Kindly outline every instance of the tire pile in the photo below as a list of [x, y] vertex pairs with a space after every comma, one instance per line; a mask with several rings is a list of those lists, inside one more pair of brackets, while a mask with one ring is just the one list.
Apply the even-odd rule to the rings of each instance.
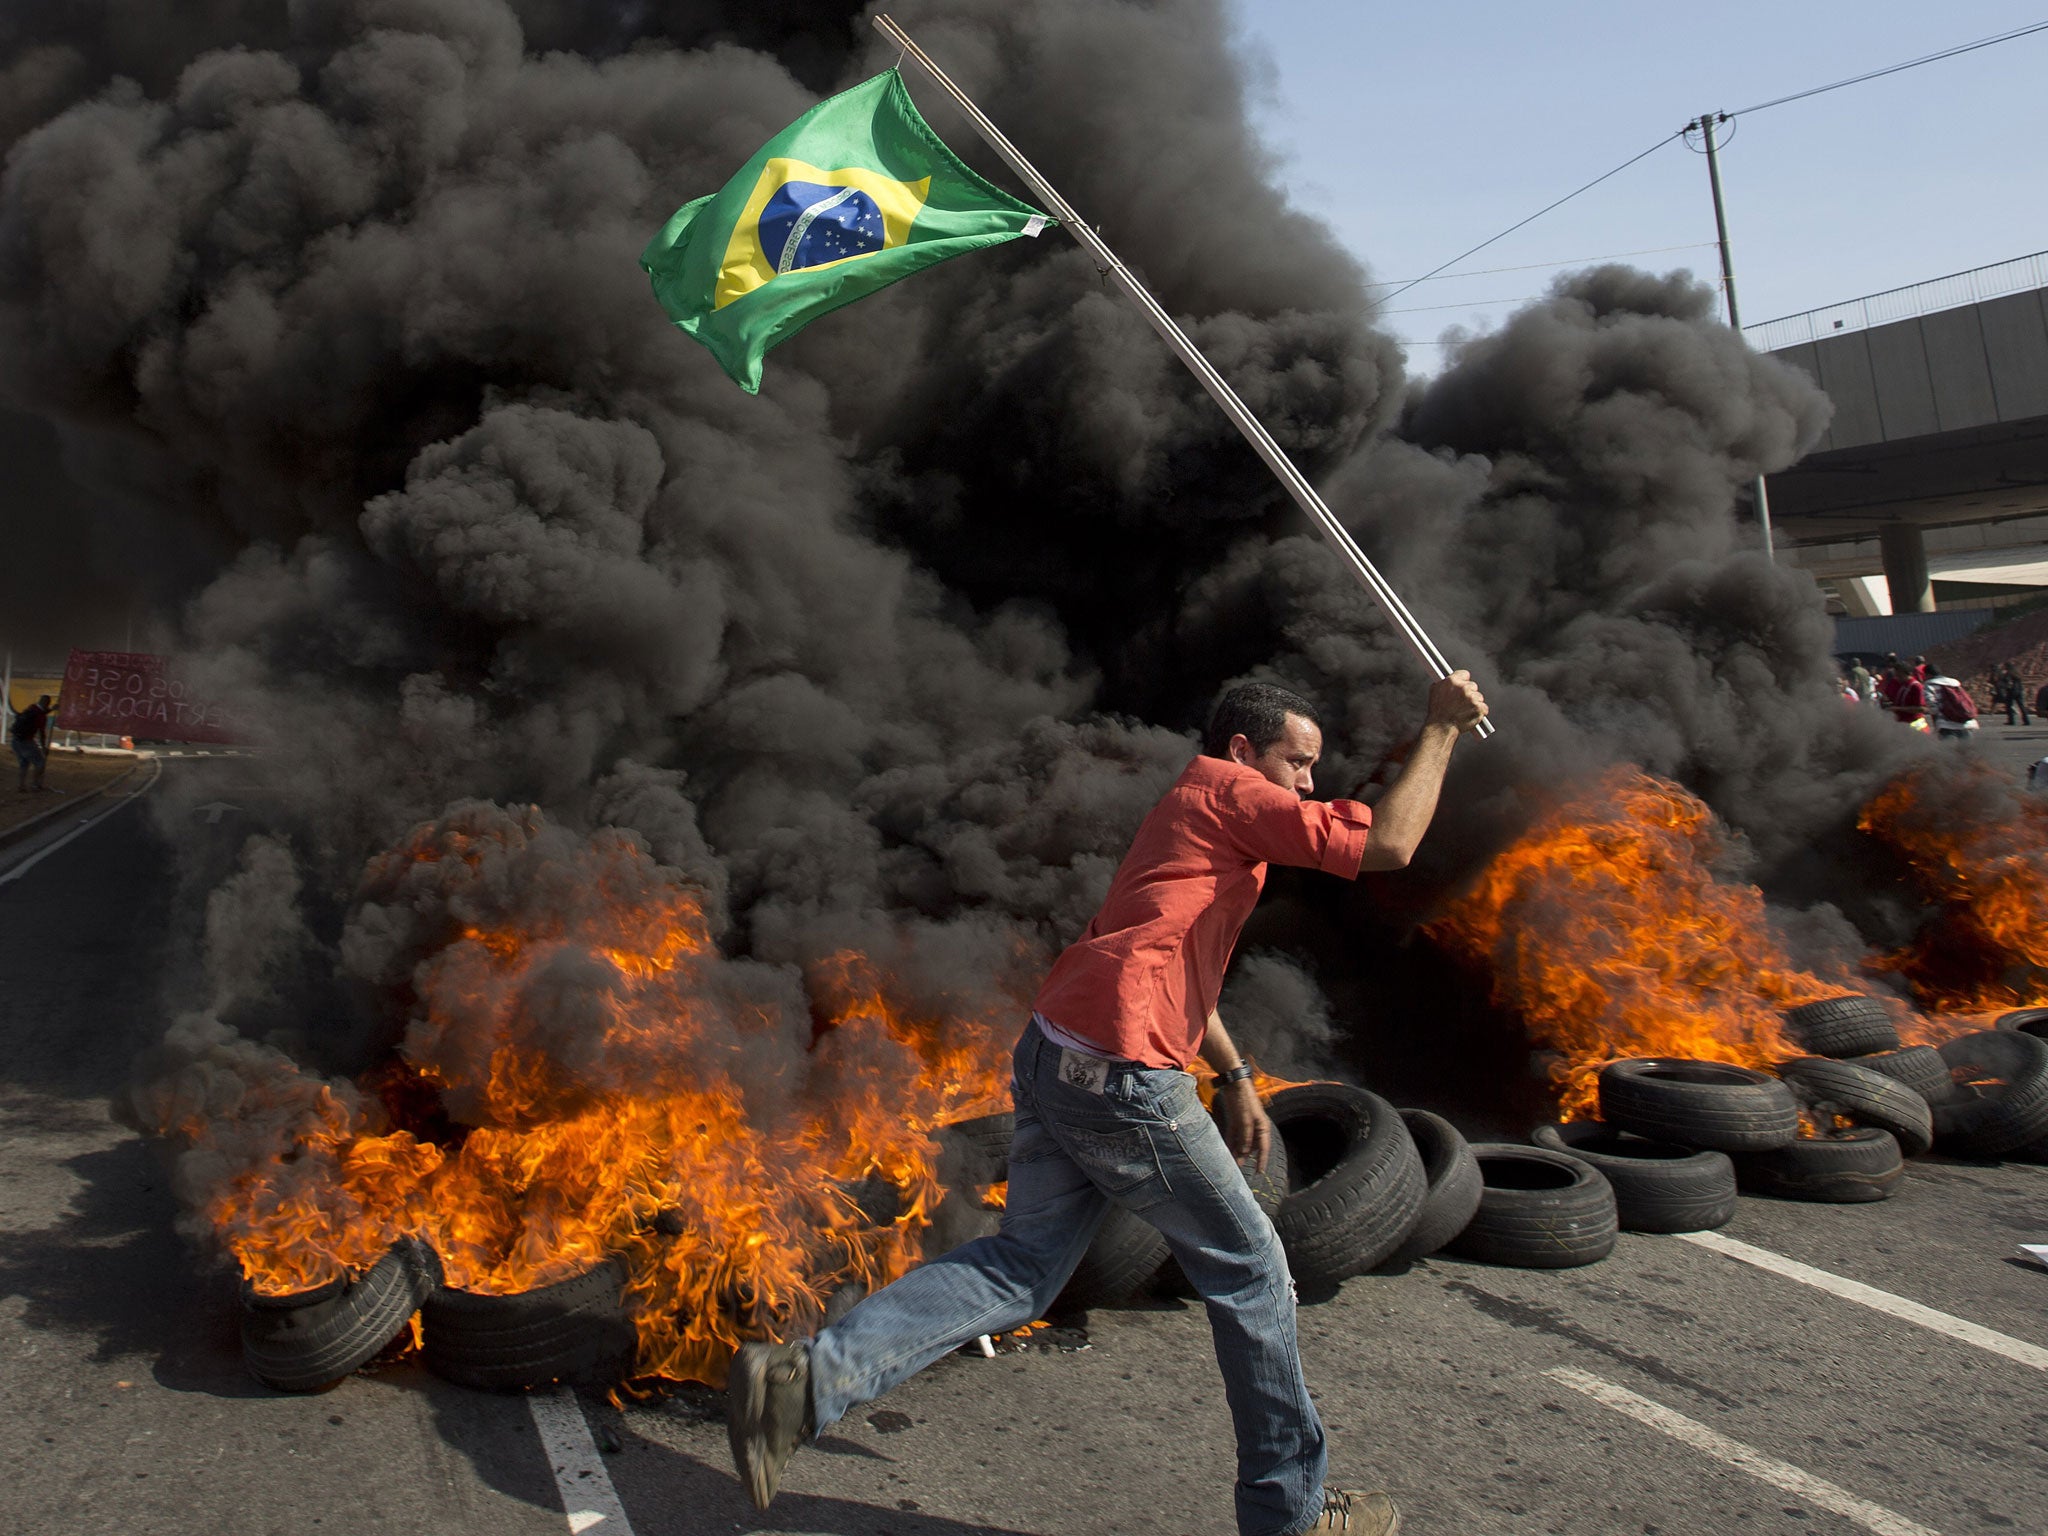
[[[1367, 1272], [1399, 1267], [1438, 1251], [1478, 1261], [1524, 1268], [1571, 1268], [1605, 1259], [1622, 1230], [1652, 1234], [1712, 1230], [1733, 1219], [1740, 1194], [1832, 1203], [1882, 1201], [1903, 1177], [1904, 1159], [1932, 1150], [1961, 1157], [2048, 1160], [2048, 1008], [2021, 1010], [1938, 1048], [1901, 1045], [1884, 1003], [1847, 995], [1788, 1010], [1786, 1029], [1811, 1054], [1784, 1062], [1774, 1074], [1714, 1062], [1658, 1058], [1616, 1060], [1600, 1073], [1600, 1121], [1540, 1126], [1527, 1144], [1470, 1143], [1440, 1115], [1394, 1107], [1366, 1090], [1330, 1082], [1281, 1090], [1266, 1102], [1280, 1137], [1266, 1175], [1252, 1184], [1281, 1237], [1296, 1283], [1311, 1296]], [[1114, 1206], [1056, 1310], [1118, 1305], [1148, 1291], [1190, 1295], [1156, 1231]], [[1005, 1114], [951, 1129], [971, 1137], [998, 1179], [1012, 1122]]]
[[306, 1291], [277, 1296], [260, 1295], [243, 1285], [241, 1334], [245, 1364], [257, 1380], [285, 1392], [325, 1391], [383, 1355], [419, 1316], [423, 1359], [436, 1374], [459, 1384], [487, 1390], [514, 1391], [558, 1381], [607, 1387], [630, 1373], [636, 1346], [635, 1329], [622, 1303], [625, 1269], [612, 1259], [568, 1280], [516, 1295], [487, 1296], [445, 1285], [439, 1260], [427, 1244], [408, 1237], [365, 1272]]
[[[1787, 1011], [1787, 1031], [1812, 1054], [1783, 1062], [1774, 1075], [1716, 1062], [1641, 1057], [1611, 1062], [1599, 1074], [1600, 1121], [1539, 1126], [1528, 1145], [1468, 1142], [1446, 1119], [1337, 1083], [1289, 1087], [1266, 1101], [1279, 1136], [1264, 1175], [1246, 1174], [1282, 1240], [1296, 1284], [1313, 1296], [1353, 1277], [1445, 1251], [1469, 1259], [1524, 1268], [1569, 1268], [1606, 1258], [1620, 1230], [1654, 1233], [1712, 1230], [1733, 1218], [1739, 1193], [1842, 1204], [1883, 1200], [1902, 1177], [1905, 1157], [1933, 1151], [1974, 1159], [2048, 1159], [2048, 1008], [2020, 1010], [1938, 1047], [1902, 1047], [1883, 1004], [1865, 997], [1837, 997]], [[608, 1386], [630, 1375], [637, 1336], [622, 1299], [625, 1271], [614, 1259], [567, 1280], [515, 1296], [486, 1296], [448, 1286], [430, 1246], [407, 1238], [365, 1273], [287, 1296], [243, 1291], [241, 1329], [245, 1360], [255, 1378], [285, 1392], [323, 1391], [380, 1356], [419, 1318], [425, 1364], [447, 1380], [484, 1390], [520, 1390], [556, 1381]], [[1055, 1310], [1115, 1306], [1148, 1291], [1192, 1295], [1156, 1230], [1114, 1205]], [[981, 1198], [1003, 1175], [1015, 1119], [1002, 1113], [942, 1130], [939, 1176], [950, 1193], [935, 1214], [930, 1246], [941, 1250], [996, 1227]], [[859, 1297], [842, 1292], [825, 1312], [830, 1323]]]

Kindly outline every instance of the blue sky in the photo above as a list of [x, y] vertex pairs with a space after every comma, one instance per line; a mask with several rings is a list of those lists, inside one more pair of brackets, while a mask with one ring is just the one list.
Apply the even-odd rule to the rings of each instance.
[[[1255, 112], [1295, 204], [1327, 220], [1378, 279], [1414, 278], [1613, 166], [1707, 110], [1731, 110], [2048, 18], [2048, 0], [1931, 4], [1885, 0], [1731, 0], [1699, 6], [1580, 0], [1567, 5], [1452, 0], [1421, 6], [1373, 0], [1233, 0], [1256, 79]], [[1752, 323], [2048, 249], [2048, 31], [1741, 118], [1721, 155], [1743, 320]], [[1628, 259], [1659, 272], [1679, 265], [1718, 278], [1705, 159], [1675, 143], [1462, 264], [1480, 270], [1656, 250]], [[1483, 326], [1544, 289], [1553, 272], [1524, 269], [1426, 282], [1391, 300], [1383, 325], [1401, 338], [1433, 340], [1449, 325]], [[1410, 359], [1419, 371], [1433, 370], [1440, 348], [1415, 346]]]

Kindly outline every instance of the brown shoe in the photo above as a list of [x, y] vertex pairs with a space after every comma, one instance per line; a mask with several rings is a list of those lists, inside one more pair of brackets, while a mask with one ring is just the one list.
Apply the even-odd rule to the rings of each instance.
[[1309, 1530], [1343, 1532], [1350, 1536], [1395, 1536], [1401, 1525], [1399, 1511], [1389, 1496], [1383, 1491], [1334, 1490], [1325, 1488], [1322, 1516]]
[[777, 1492], [784, 1466], [811, 1428], [808, 1351], [807, 1345], [749, 1343], [741, 1346], [733, 1362], [728, 1383], [728, 1434], [736, 1466], [757, 1508], [766, 1511]]

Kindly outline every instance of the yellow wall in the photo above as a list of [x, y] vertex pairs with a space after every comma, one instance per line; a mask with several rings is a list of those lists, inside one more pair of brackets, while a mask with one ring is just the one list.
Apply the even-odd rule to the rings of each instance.
[[62, 675], [39, 676], [17, 673], [13, 676], [8, 702], [11, 710], [18, 711], [34, 704], [41, 695], [48, 693], [55, 702], [61, 699]]

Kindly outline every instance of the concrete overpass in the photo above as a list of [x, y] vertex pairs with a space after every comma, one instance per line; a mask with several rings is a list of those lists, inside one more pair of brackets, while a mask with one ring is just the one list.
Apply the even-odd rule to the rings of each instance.
[[1947, 596], [1976, 602], [2000, 591], [2048, 585], [2048, 252], [1745, 328], [1750, 343], [1810, 374], [1836, 406], [1829, 433], [1807, 458], [1768, 482], [1780, 555], [1836, 589], [1849, 613], [1932, 611], [1936, 581]]

